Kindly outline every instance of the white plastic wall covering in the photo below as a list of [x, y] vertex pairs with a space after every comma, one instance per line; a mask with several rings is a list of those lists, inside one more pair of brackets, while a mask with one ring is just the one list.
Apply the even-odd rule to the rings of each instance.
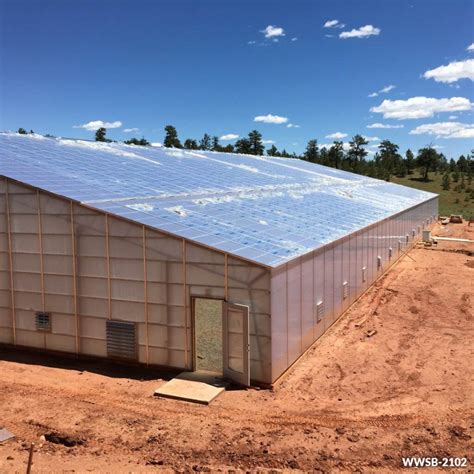
[[334, 298], [333, 294], [334, 288], [334, 248], [335, 247], [331, 246], [324, 251], [324, 322], [324, 326], [325, 330], [329, 328], [332, 323], [333, 319], [334, 307]]
[[339, 282], [339, 293], [341, 300], [341, 312], [346, 310], [349, 305], [349, 283], [350, 279], [351, 263], [350, 238], [344, 240], [341, 246], [341, 278]]
[[301, 304], [301, 263], [299, 258], [287, 263], [288, 281], [288, 354], [289, 364], [295, 361], [300, 354], [301, 356]]
[[343, 260], [342, 262], [343, 252], [343, 244], [344, 243], [340, 242], [335, 245], [334, 250], [334, 259], [333, 294], [333, 310], [331, 319], [331, 323], [333, 323], [341, 312], [343, 307], [342, 301], [342, 297], [341, 286], [343, 281], [342, 270]]
[[[325, 329], [324, 316], [324, 302], [325, 292], [324, 288], [325, 282], [325, 252], [317, 252], [313, 259], [314, 267], [314, 300], [316, 308], [316, 323], [314, 329], [314, 341], [323, 334]], [[321, 308], [318, 313], [319, 306]]]
[[271, 340], [272, 380], [275, 380], [280, 374], [284, 372], [289, 365], [288, 360], [288, 341], [287, 312], [288, 305], [287, 300], [287, 279], [288, 275], [286, 265], [272, 271], [271, 286]]
[[301, 302], [302, 340], [302, 346], [303, 352], [311, 345], [314, 340], [314, 329], [316, 322], [316, 318], [314, 318], [314, 255], [312, 254], [301, 258]]
[[355, 233], [350, 240], [350, 256], [351, 254], [350, 263], [350, 268], [349, 291], [349, 299], [350, 305], [357, 298], [359, 285], [358, 284], [358, 270], [360, 262], [360, 258], [358, 249], [357, 245], [358, 241], [358, 233]]

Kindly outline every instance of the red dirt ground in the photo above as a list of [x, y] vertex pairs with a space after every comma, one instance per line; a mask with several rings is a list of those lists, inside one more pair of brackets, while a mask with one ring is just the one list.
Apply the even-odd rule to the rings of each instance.
[[[472, 470], [473, 403], [472, 310], [474, 271], [473, 244], [439, 242], [438, 247], [414, 249], [398, 263], [343, 315], [272, 390], [228, 390], [209, 407], [152, 397], [154, 391], [162, 382], [155, 372], [113, 366], [107, 363], [58, 359], [54, 357], [8, 352], [4, 349], [0, 352], [0, 423], [16, 434], [17, 438], [0, 445], [0, 472], [25, 471], [29, 443], [36, 442], [33, 472], [72, 471], [129, 472], [160, 470], [187, 472], [205, 470], [290, 470], [336, 472], [395, 472], [401, 469], [401, 456], [446, 457], [470, 457], [467, 471]], [[474, 227], [454, 224], [435, 232], [474, 239]], [[54, 435], [62, 436], [70, 447], [58, 443]]]

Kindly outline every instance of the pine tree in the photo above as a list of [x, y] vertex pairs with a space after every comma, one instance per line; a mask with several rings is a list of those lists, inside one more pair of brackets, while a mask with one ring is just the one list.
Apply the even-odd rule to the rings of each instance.
[[106, 142], [110, 141], [106, 138], [106, 128], [102, 127], [100, 127], [100, 128], [96, 130], [95, 137], [95, 141], [100, 142]]
[[304, 160], [314, 163], [317, 163], [319, 160], [319, 150], [316, 138], [311, 140], [309, 140], [303, 157]]
[[206, 132], [200, 142], [199, 148], [202, 150], [210, 150], [211, 148], [211, 137]]
[[451, 181], [448, 173], [443, 174], [442, 185], [443, 190], [449, 190], [450, 188]]
[[405, 164], [408, 175], [412, 174], [415, 167], [415, 157], [413, 153], [410, 149], [407, 149], [405, 156]]
[[149, 146], [151, 145], [143, 136], [141, 139], [133, 138], [124, 141], [124, 143], [129, 145], [144, 146]]
[[422, 168], [422, 178], [424, 181], [428, 181], [429, 175], [429, 171], [435, 171], [439, 160], [439, 155], [436, 151], [432, 146], [428, 146], [419, 150], [416, 162], [419, 167]]
[[184, 141], [184, 148], [187, 149], [194, 150], [198, 150], [199, 148], [199, 146], [196, 140], [194, 139], [189, 139], [189, 138]]
[[267, 151], [267, 155], [270, 156], [278, 156], [280, 155], [276, 146], [274, 145], [276, 144], [272, 144], [272, 145]]
[[248, 135], [248, 141], [250, 145], [250, 153], [256, 155], [263, 155], [265, 149], [262, 142], [262, 137], [261, 133], [256, 130], [252, 130]]
[[27, 133], [27, 131], [23, 128], [21, 127], [19, 128], [17, 133], [19, 134], [26, 135]]
[[235, 142], [235, 152], [241, 154], [252, 154], [251, 151], [251, 146], [250, 141], [246, 138], [241, 138]]
[[219, 143], [219, 138], [218, 136], [214, 136], [212, 137], [212, 141], [211, 150], [214, 151], [220, 151], [221, 149], [221, 147]]
[[368, 153], [365, 149], [364, 146], [368, 144], [368, 142], [362, 135], [356, 134], [349, 143], [349, 150], [347, 154], [347, 157], [351, 165], [353, 165], [358, 162], [362, 161]]
[[330, 148], [327, 154], [327, 162], [329, 166], [340, 169], [342, 165], [344, 159], [344, 155], [343, 142], [339, 141], [334, 141], [334, 144]]
[[384, 140], [378, 145], [379, 153], [376, 161], [385, 171], [385, 179], [390, 182], [391, 175], [393, 175], [399, 166], [402, 159], [398, 152], [399, 147], [395, 144], [388, 140]]
[[167, 125], [164, 130], [166, 132], [164, 140], [164, 146], [166, 147], [179, 148], [183, 148], [183, 147], [178, 137], [178, 135], [177, 131], [175, 127], [171, 125]]

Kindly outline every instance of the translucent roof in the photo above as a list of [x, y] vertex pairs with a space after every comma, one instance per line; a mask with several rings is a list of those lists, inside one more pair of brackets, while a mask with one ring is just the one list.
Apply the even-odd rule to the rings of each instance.
[[0, 134], [0, 174], [88, 205], [236, 255], [261, 264], [274, 267], [405, 209], [432, 198], [434, 194], [294, 159], [267, 157], [137, 146], [120, 144], [45, 138], [39, 135], [6, 134]]

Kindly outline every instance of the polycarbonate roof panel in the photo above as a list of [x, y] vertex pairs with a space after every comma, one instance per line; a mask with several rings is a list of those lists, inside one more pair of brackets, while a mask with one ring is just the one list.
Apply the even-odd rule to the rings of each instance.
[[294, 159], [170, 149], [159, 147], [143, 147], [72, 140], [47, 138], [37, 135], [0, 134], [0, 174], [81, 202], [95, 208], [137, 221], [262, 264], [274, 267], [405, 209], [432, 198], [434, 194]]

